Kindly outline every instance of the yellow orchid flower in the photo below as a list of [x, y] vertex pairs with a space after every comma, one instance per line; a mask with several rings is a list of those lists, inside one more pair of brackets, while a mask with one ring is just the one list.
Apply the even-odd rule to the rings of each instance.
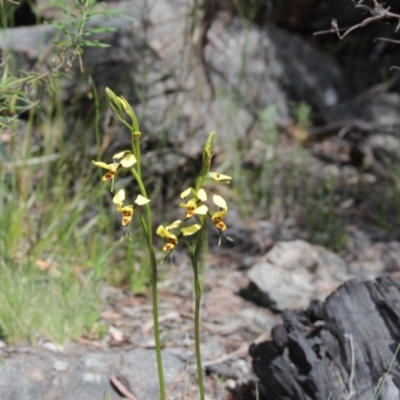
[[232, 179], [232, 177], [218, 173], [214, 172], [209, 172], [208, 175], [214, 180], [218, 182], [225, 183], [229, 183]]
[[218, 244], [219, 246], [221, 243], [221, 237], [223, 236], [227, 239], [231, 241], [233, 241], [233, 239], [227, 236], [223, 233], [227, 228], [226, 225], [223, 220], [227, 213], [228, 209], [226, 201], [220, 196], [218, 195], [213, 195], [213, 203], [219, 207], [219, 211], [215, 212], [211, 215], [211, 219], [218, 230], [220, 234], [220, 236]]
[[133, 216], [135, 208], [138, 206], [144, 205], [150, 202], [150, 200], [140, 195], [134, 200], [134, 205], [123, 205], [125, 198], [125, 193], [124, 189], [120, 189], [114, 197], [112, 202], [117, 205], [117, 211], [122, 214], [122, 226], [129, 226]]
[[101, 168], [105, 169], [108, 171], [102, 178], [102, 180], [109, 180], [114, 179], [118, 168], [119, 168], [119, 164], [118, 163], [108, 164], [105, 163], [100, 161], [96, 161], [92, 160], [92, 163], [97, 166]]
[[169, 254], [160, 262], [163, 263], [172, 253], [172, 252], [176, 247], [179, 241], [179, 238], [183, 236], [189, 236], [194, 234], [200, 230], [202, 225], [196, 224], [182, 228], [180, 229], [180, 233], [178, 236], [171, 232], [172, 229], [176, 229], [182, 224], [182, 220], [178, 220], [165, 227], [162, 225], [159, 226], [156, 231], [156, 234], [166, 239], [166, 243], [164, 247], [163, 246], [163, 251], [169, 251]]
[[[202, 215], [206, 215], [208, 211], [208, 207], [205, 205], [200, 205], [200, 203], [207, 200], [207, 195], [204, 189], [201, 188], [197, 193], [193, 188], [189, 188], [182, 192], [180, 196], [186, 202], [180, 202], [179, 206], [187, 209], [185, 216], [185, 220], [191, 218], [195, 214]], [[186, 199], [190, 194], [194, 197], [189, 200]]]
[[137, 161], [134, 155], [128, 150], [117, 153], [113, 157], [113, 164], [107, 164], [100, 161], [96, 161], [92, 160], [93, 164], [108, 171], [102, 178], [102, 180], [112, 180], [111, 192], [114, 188], [115, 178], [120, 167], [129, 168], [134, 165]]
[[226, 215], [228, 210], [226, 202], [222, 197], [218, 195], [214, 195], [213, 198], [213, 202], [221, 209], [213, 214], [211, 218], [214, 224], [219, 231], [225, 231], [227, 228], [224, 222], [223, 223], [223, 219]]
[[165, 227], [162, 225], [159, 226], [156, 231], [156, 234], [166, 239], [167, 242], [163, 248], [163, 251], [170, 251], [170, 252], [175, 248], [178, 243], [179, 240], [177, 236], [171, 232], [171, 230], [176, 228], [183, 222], [180, 220], [176, 220], [178, 221], [175, 221], [171, 224]]

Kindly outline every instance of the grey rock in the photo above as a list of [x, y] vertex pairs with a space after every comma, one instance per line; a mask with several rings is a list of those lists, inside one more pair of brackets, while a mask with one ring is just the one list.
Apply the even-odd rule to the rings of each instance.
[[372, 245], [365, 237], [355, 234], [354, 240], [360, 242], [355, 245], [358, 250], [353, 260], [346, 262], [336, 254], [320, 246], [313, 245], [301, 240], [278, 242], [269, 253], [261, 257], [249, 272], [249, 278], [265, 296], [271, 308], [282, 310], [288, 308], [307, 308], [311, 300], [318, 299], [322, 301], [341, 284], [350, 279], [373, 279], [382, 274], [400, 271], [400, 243], [395, 241], [387, 243], [379, 242]]
[[390, 131], [396, 134], [396, 128], [400, 123], [400, 118], [398, 111], [400, 104], [400, 94], [394, 93], [380, 92], [382, 93], [368, 93], [364, 96], [361, 96], [349, 101], [344, 101], [326, 110], [327, 113], [332, 121], [362, 121], [368, 123], [374, 127], [374, 132], [383, 133]]
[[[154, 350], [133, 350], [126, 353], [121, 351], [90, 352], [87, 348], [72, 346], [72, 349], [67, 347], [63, 354], [56, 354], [42, 348], [33, 348], [26, 352], [17, 350], [10, 355], [3, 358], [0, 367], [0, 398], [6, 400], [52, 400], [56, 399], [71, 400], [101, 400], [106, 389], [109, 394], [111, 400], [116, 400], [121, 398], [110, 384], [110, 374], [126, 377], [129, 386], [139, 399], [158, 399], [158, 377]], [[165, 352], [163, 356], [166, 382], [170, 386], [185, 364], [176, 356]]]
[[315, 49], [306, 42], [298, 35], [291, 34], [270, 24], [268, 28], [268, 33], [275, 48], [277, 61], [279, 62], [283, 71], [284, 86], [287, 91], [290, 98], [298, 102], [304, 101], [312, 105], [317, 111], [338, 104], [345, 92], [344, 86], [344, 82], [340, 67], [334, 58]]
[[380, 274], [400, 271], [400, 243], [396, 241], [392, 241], [387, 243], [381, 242], [375, 243], [365, 247], [360, 251], [357, 254], [354, 260], [349, 263], [349, 267], [351, 272], [364, 279], [371, 279]]
[[[110, 19], [102, 17], [93, 21], [94, 25], [117, 28], [117, 31], [97, 34], [95, 38], [111, 45], [108, 49], [86, 48], [83, 57], [85, 71], [83, 77], [77, 65], [70, 71], [74, 79], [62, 82], [62, 97], [65, 101], [85, 95], [90, 88], [82, 83], [90, 73], [100, 94], [106, 86], [110, 86], [116, 93], [124, 95], [134, 106], [146, 136], [143, 140], [158, 141], [162, 137], [166, 143], [180, 149], [182, 156], [166, 154], [156, 150], [150, 160], [149, 174], [156, 172], [167, 173], [184, 165], [189, 157], [195, 157], [200, 154], [204, 140], [210, 132], [216, 130], [227, 154], [234, 154], [239, 141], [244, 142], [257, 119], [257, 111], [273, 105], [276, 109], [276, 124], [286, 125], [290, 117], [289, 100], [303, 100], [318, 108], [327, 106], [340, 99], [341, 87], [341, 76], [336, 64], [332, 58], [317, 51], [300, 38], [271, 25], [262, 29], [236, 17], [227, 19], [222, 14], [218, 15], [208, 32], [208, 42], [204, 48], [205, 66], [200, 62], [197, 46], [200, 35], [197, 31], [190, 37], [186, 21], [187, 12], [193, 4], [188, 0], [161, 0], [151, 3], [143, 0], [132, 6], [131, 0], [112, 3], [111, 7], [124, 13]], [[28, 70], [38, 61], [54, 37], [55, 31], [49, 26], [7, 29], [0, 38], [0, 49], [9, 49], [26, 61], [17, 62], [17, 68]], [[130, 138], [122, 128], [116, 135], [113, 145], [121, 148], [130, 143]], [[207, 70], [217, 96], [213, 97], [211, 87], [205, 69]], [[265, 133], [258, 127], [263, 136], [251, 139], [264, 141]], [[44, 59], [49, 66], [52, 62], [50, 57]]]
[[248, 275], [251, 281], [264, 293], [268, 296], [272, 308], [280, 310], [287, 308], [306, 308], [312, 299], [324, 299], [341, 283], [351, 278], [351, 275], [347, 273], [347, 267], [341, 258], [328, 250], [320, 246], [315, 246], [301, 240], [285, 242], [278, 242], [269, 253], [259, 259], [250, 271]]
[[383, 159], [389, 165], [393, 163], [393, 161], [398, 164], [400, 160], [400, 138], [390, 135], [381, 134], [377, 134], [371, 136], [367, 141], [368, 144], [372, 149], [374, 153], [380, 156], [379, 158]]
[[69, 368], [69, 364], [66, 362], [60, 360], [56, 360], [53, 364], [53, 369], [58, 372], [64, 372], [68, 370]]
[[[123, 355], [123, 365], [119, 372], [119, 374], [127, 379], [134, 394], [140, 399], [155, 399], [159, 398], [158, 376], [155, 350], [140, 349], [136, 349], [128, 352]], [[163, 362], [165, 382], [167, 387], [172, 384], [186, 364], [181, 359], [167, 352], [163, 352]]]
[[86, 365], [83, 359], [64, 356], [62, 358], [42, 349], [35, 349], [30, 353], [23, 353], [15, 354], [10, 358], [4, 358], [0, 366], [0, 391], [2, 399], [13, 400], [51, 400], [58, 398], [65, 400], [101, 400], [105, 390], [109, 391], [111, 400], [116, 400], [120, 398], [114, 391], [109, 382], [109, 374], [112, 369], [118, 366], [118, 355], [108, 353], [94, 356], [98, 360], [102, 357], [103, 363]]

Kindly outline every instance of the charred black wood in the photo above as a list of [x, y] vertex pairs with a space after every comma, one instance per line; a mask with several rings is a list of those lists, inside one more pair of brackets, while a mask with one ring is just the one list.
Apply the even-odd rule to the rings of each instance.
[[304, 312], [286, 310], [283, 314], [283, 324], [272, 331], [272, 340], [251, 346], [250, 353], [253, 358], [253, 367], [265, 390], [266, 400], [319, 400], [349, 398], [353, 400], [373, 399], [382, 379], [380, 399], [398, 399], [400, 394], [400, 366], [398, 357], [391, 363], [395, 357], [400, 338], [400, 281], [390, 277], [382, 277], [374, 281], [350, 281], [344, 284], [322, 303], [317, 301], [311, 303], [309, 308]]

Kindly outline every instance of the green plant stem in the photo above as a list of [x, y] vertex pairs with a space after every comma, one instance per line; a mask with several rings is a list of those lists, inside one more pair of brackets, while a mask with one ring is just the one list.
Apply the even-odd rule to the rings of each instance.
[[384, 385], [387, 378], [390, 373], [397, 358], [397, 356], [400, 350], [400, 343], [399, 343], [396, 349], [389, 366], [388, 369], [384, 375], [383, 379], [380, 382], [374, 394], [373, 399], [373, 400], [377, 400], [379, 397]]
[[200, 313], [201, 293], [201, 289], [199, 277], [198, 266], [198, 261], [196, 257], [192, 257], [192, 263], [194, 275], [194, 281], [195, 303], [194, 328], [195, 342], [195, 348], [197, 369], [199, 390], [200, 392], [200, 399], [205, 400], [205, 394], [203, 376], [202, 365], [201, 361], [200, 338]]
[[[143, 229], [146, 236], [148, 246], [151, 268], [152, 297], [153, 309], [154, 334], [156, 349], [156, 353], [158, 372], [159, 377], [160, 399], [165, 400], [166, 398], [165, 381], [164, 383], [163, 367], [161, 349], [159, 322], [157, 282], [158, 280], [157, 264], [154, 251], [152, 229], [152, 219], [149, 205], [147, 203], [145, 206], [147, 221], [147, 231]], [[132, 168], [131, 170], [139, 186], [141, 193], [141, 195], [147, 198], [146, 190], [140, 175], [136, 169]]]
[[136, 165], [138, 174], [141, 178], [141, 162], [140, 143], [140, 139], [134, 138], [132, 134], [132, 146], [135, 158], [136, 158], [137, 162], [138, 163]]

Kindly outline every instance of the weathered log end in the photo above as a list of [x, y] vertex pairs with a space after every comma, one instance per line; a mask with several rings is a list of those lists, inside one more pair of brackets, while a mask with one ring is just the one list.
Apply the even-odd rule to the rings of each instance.
[[268, 400], [328, 400], [348, 399], [357, 400], [381, 399], [388, 400], [400, 399], [400, 366], [397, 351], [400, 341], [400, 281], [390, 277], [381, 277], [373, 281], [349, 281], [342, 285], [323, 302], [313, 301], [306, 311], [284, 310], [282, 324], [271, 331], [272, 340], [251, 346], [250, 353], [253, 358], [253, 367], [263, 386], [263, 396]]

